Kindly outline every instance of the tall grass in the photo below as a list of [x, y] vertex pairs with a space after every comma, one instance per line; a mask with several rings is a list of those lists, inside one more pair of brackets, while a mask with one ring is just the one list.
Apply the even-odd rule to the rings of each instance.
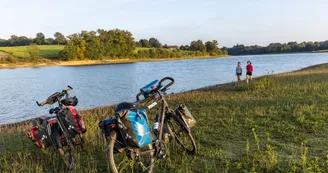
[[[257, 79], [250, 85], [243, 85], [244, 89], [236, 89], [235, 84], [225, 84], [174, 95], [168, 97], [169, 104], [174, 107], [182, 102], [186, 103], [198, 122], [192, 131], [198, 146], [198, 153], [193, 157], [177, 151], [171, 147], [168, 158], [156, 164], [156, 172], [210, 172], [328, 172], [328, 103], [328, 65], [326, 64], [294, 72], [277, 75], [272, 75]], [[54, 148], [50, 148], [45, 151], [38, 150], [23, 133], [31, 126], [28, 122], [11, 125], [0, 126], [0, 172], [63, 172], [67, 171], [57, 154], [53, 154]], [[105, 172], [109, 170], [102, 148], [102, 144], [99, 138], [99, 132], [96, 126], [99, 120], [113, 116], [114, 107], [105, 107], [82, 111], [85, 120], [89, 130], [85, 135], [86, 142], [85, 151], [78, 152], [76, 160], [77, 166], [72, 172]], [[153, 118], [157, 110], [151, 110], [148, 114], [149, 118]]]

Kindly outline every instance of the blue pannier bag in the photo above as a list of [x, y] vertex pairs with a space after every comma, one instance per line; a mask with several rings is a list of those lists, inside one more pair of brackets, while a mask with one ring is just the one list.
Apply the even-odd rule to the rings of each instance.
[[139, 109], [135, 111], [125, 109], [120, 111], [116, 112], [116, 116], [118, 119], [118, 124], [119, 130], [126, 145], [126, 146], [131, 147], [142, 147], [152, 142], [152, 138], [150, 132], [150, 130], [146, 113], [146, 109]]
[[143, 94], [145, 99], [149, 96], [150, 92], [157, 87], [158, 87], [159, 82], [158, 80], [154, 80], [154, 81], [141, 88], [140, 87], [140, 91], [141, 91], [145, 94]]

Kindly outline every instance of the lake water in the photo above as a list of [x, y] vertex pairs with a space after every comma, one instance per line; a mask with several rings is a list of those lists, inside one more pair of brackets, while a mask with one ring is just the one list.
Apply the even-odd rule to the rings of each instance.
[[280, 73], [300, 69], [312, 65], [323, 63], [328, 63], [328, 53], [308, 53], [304, 54], [284, 54], [272, 55], [240, 56], [224, 58], [199, 59], [133, 63], [123, 64], [67, 67], [51, 67], [8, 69], [0, 69], [0, 124], [17, 122], [47, 114], [49, 106], [38, 107], [34, 101], [43, 101], [51, 94], [57, 91], [64, 89], [69, 85], [75, 89], [69, 94], [77, 96], [79, 100], [78, 109], [83, 109], [114, 104], [124, 101], [134, 101], [136, 95], [141, 87], [156, 79], [160, 79], [166, 76], [173, 77], [176, 81], [169, 92], [179, 92], [217, 84], [235, 81], [235, 68], [238, 61], [241, 61], [244, 72], [243, 77], [244, 79], [246, 60], [252, 61], [254, 68], [253, 76], [258, 76], [270, 73]]

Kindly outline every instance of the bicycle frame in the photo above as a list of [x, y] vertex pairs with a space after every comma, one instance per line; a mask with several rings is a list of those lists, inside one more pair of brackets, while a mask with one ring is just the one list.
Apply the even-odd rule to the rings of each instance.
[[[144, 151], [139, 153], [139, 155], [146, 155], [152, 153], [150, 152], [158, 151], [156, 152], [160, 151], [158, 150], [160, 142], [165, 142], [165, 136], [163, 135], [164, 131], [164, 127], [167, 114], [167, 112], [169, 109], [169, 107], [165, 99], [161, 94], [159, 91], [155, 92], [159, 95], [159, 99], [154, 102], [149, 106], [148, 105], [147, 109], [150, 109], [155, 106], [159, 103], [163, 105], [162, 106], [160, 116], [160, 120], [159, 124], [160, 124], [159, 134], [156, 140], [153, 144], [155, 144], [155, 149]], [[159, 153], [153, 153], [156, 155]]]

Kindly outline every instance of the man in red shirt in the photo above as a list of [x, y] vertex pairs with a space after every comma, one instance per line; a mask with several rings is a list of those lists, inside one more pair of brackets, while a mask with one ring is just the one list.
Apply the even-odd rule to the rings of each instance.
[[247, 83], [249, 83], [249, 81], [252, 81], [252, 77], [253, 67], [251, 62], [249, 61], [247, 61], [247, 63], [246, 70], [247, 68], [246, 79]]

